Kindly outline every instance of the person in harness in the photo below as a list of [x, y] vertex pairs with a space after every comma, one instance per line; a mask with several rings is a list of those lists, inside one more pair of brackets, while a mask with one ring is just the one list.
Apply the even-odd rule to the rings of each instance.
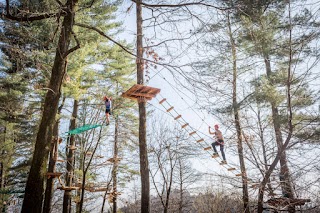
[[211, 128], [209, 125], [209, 134], [214, 134], [216, 138], [216, 141], [211, 144], [213, 148], [214, 152], [213, 156], [218, 156], [218, 153], [216, 147], [217, 146], [219, 145], [220, 146], [220, 150], [222, 155], [223, 161], [220, 163], [225, 164], [227, 164], [226, 159], [224, 151], [224, 141], [221, 131], [220, 132], [219, 127], [217, 124], [214, 126], [215, 130], [214, 132], [211, 132]]
[[105, 96], [104, 98], [106, 109], [105, 111], [106, 115], [106, 123], [108, 126], [110, 122], [109, 117], [111, 115], [112, 99], [113, 98], [109, 97]]

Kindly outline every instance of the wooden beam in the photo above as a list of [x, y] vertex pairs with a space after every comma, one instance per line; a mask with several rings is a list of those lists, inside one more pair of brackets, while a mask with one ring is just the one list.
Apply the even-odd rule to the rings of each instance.
[[181, 128], [184, 128], [190, 124], [187, 123], [183, 125], [182, 124]]
[[189, 136], [191, 136], [196, 133], [196, 131], [192, 131], [194, 132], [189, 133]]
[[205, 150], [211, 150], [211, 147], [207, 147], [205, 148], [203, 149]]
[[204, 139], [199, 139], [201, 140], [197, 140], [198, 143], [204, 141]]
[[166, 101], [166, 98], [163, 99], [158, 103], [161, 104]]
[[182, 115], [178, 115], [178, 116], [173, 119], [176, 120], [182, 117]]
[[236, 170], [236, 168], [229, 168], [226, 170], [231, 171]]
[[168, 109], [167, 108], [167, 112], [170, 112], [174, 107], [173, 106]]

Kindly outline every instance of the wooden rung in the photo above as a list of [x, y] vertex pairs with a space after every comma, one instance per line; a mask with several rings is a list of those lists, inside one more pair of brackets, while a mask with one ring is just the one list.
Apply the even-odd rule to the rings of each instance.
[[196, 131], [189, 133], [189, 137], [190, 136], [196, 133]]
[[184, 128], [190, 124], [187, 123], [183, 125], [182, 124], [181, 128]]
[[237, 174], [235, 175], [237, 176], [243, 176], [243, 174], [241, 173]]
[[236, 168], [229, 168], [226, 170], [231, 171], [236, 170]]
[[166, 98], [163, 99], [158, 103], [161, 104], [166, 101]]
[[182, 117], [183, 116], [179, 115], [178, 116], [173, 119], [176, 120]]
[[198, 143], [204, 141], [204, 139], [199, 139], [201, 140], [197, 140]]
[[205, 150], [211, 150], [211, 147], [207, 147], [205, 148], [203, 149]]
[[167, 108], [167, 112], [170, 112], [174, 107], [173, 106], [168, 109]]
[[218, 154], [214, 154], [213, 156], [212, 154], [212, 158], [216, 158], [220, 156]]
[[228, 163], [224, 161], [225, 162], [220, 162], [220, 165], [224, 165]]
[[54, 161], [59, 162], [65, 162], [65, 160], [61, 159], [57, 159]]

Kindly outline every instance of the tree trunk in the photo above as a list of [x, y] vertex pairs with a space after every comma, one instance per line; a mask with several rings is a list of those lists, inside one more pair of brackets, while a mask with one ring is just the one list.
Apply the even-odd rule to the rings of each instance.
[[[67, 162], [66, 182], [65, 184], [70, 187], [72, 185], [74, 172], [74, 149], [68, 149]], [[66, 190], [64, 191], [63, 204], [63, 213], [67, 213], [71, 212], [71, 195], [72, 191]], [[73, 110], [72, 115], [70, 122], [69, 130], [75, 129], [76, 127], [76, 120], [78, 113], [78, 100], [74, 100]], [[75, 146], [75, 139], [74, 135], [72, 135], [68, 137], [69, 147], [71, 147]]]
[[[289, 169], [287, 162], [286, 151], [284, 150], [280, 157], [279, 162], [280, 160], [280, 183], [282, 191], [283, 196], [286, 197], [290, 198], [294, 198], [294, 195], [292, 185], [290, 178], [290, 174]], [[272, 114], [272, 116], [275, 134], [276, 136], [276, 141], [278, 150], [282, 149], [283, 143], [283, 139], [281, 131], [280, 118], [276, 104], [273, 101], [271, 104]], [[270, 79], [271, 77], [271, 66], [269, 57], [266, 53], [265, 58], [266, 70], [268, 78]]]
[[26, 185], [24, 199], [22, 207], [22, 212], [30, 212], [37, 213], [42, 211], [42, 207], [44, 190], [44, 180], [46, 176], [48, 154], [49, 152], [49, 146], [48, 141], [50, 141], [52, 136], [49, 132], [55, 117], [57, 111], [60, 94], [61, 85], [65, 71], [65, 64], [71, 37], [74, 18], [76, 0], [68, 0], [66, 3], [66, 15], [64, 18], [59, 39], [52, 71], [47, 93], [45, 99], [44, 107], [40, 124], [36, 139], [34, 152], [30, 171]]
[[104, 209], [107, 197], [108, 193], [107, 190], [104, 194], [103, 199], [103, 201], [101, 209], [101, 213], [105, 212], [104, 211]]
[[[115, 193], [112, 199], [113, 203], [113, 213], [117, 213], [117, 178], [118, 166], [118, 162], [119, 161], [115, 160], [113, 166], [112, 172], [113, 190], [112, 188], [113, 193]], [[118, 117], [116, 117], [115, 122], [115, 128], [114, 145], [114, 149], [113, 158], [116, 159], [118, 158], [118, 138], [119, 132], [118, 134], [119, 128], [119, 121]]]
[[[258, 111], [257, 115], [258, 117], [258, 124], [260, 133], [260, 137], [263, 154], [264, 164], [265, 171], [269, 170], [268, 169], [268, 165], [267, 154], [265, 143], [263, 129], [261, 121], [260, 110], [259, 106], [257, 107], [259, 108]], [[274, 191], [270, 182], [270, 179], [267, 180], [267, 185], [271, 195], [273, 196]]]
[[[139, 108], [139, 141], [140, 163], [141, 187], [142, 187], [141, 192], [141, 213], [149, 213], [150, 209], [149, 203], [150, 195], [149, 171], [148, 158], [147, 154], [146, 131], [146, 106], [145, 108], [146, 103], [144, 99], [138, 100]], [[141, 0], [137, 0], [136, 3], [137, 25], [137, 84], [144, 84], [144, 66], [143, 55], [144, 49], [143, 51], [142, 34], [142, 11]]]
[[237, 99], [237, 65], [236, 48], [232, 32], [229, 14], [228, 15], [228, 30], [229, 36], [232, 52], [232, 59], [233, 65], [232, 63], [233, 75], [233, 94], [232, 92], [233, 108], [234, 118], [237, 135], [237, 144], [239, 159], [241, 172], [242, 174], [242, 181], [243, 201], [244, 212], [247, 213], [250, 213], [249, 204], [248, 185], [248, 183], [244, 158], [243, 147], [242, 136], [241, 132], [242, 132], [240, 121], [239, 109]]
[[[48, 172], [54, 172], [55, 170], [55, 163], [56, 163], [54, 159], [57, 159], [58, 147], [59, 127], [59, 123], [60, 119], [56, 119], [58, 120], [56, 121], [53, 130], [53, 136], [56, 140], [51, 141], [50, 145], [51, 144], [49, 156], [49, 161]], [[51, 211], [51, 205], [53, 192], [54, 182], [54, 178], [51, 177], [47, 179], [46, 185], [44, 202], [43, 211], [45, 213], [50, 213]], [[58, 114], [61, 114], [61, 111], [63, 107], [65, 101], [65, 97], [64, 97], [62, 102], [58, 109]]]
[[[80, 211], [80, 206], [81, 208], [80, 201], [82, 189], [82, 186], [84, 189], [85, 185], [84, 187], [83, 182], [79, 183], [81, 184], [81, 188], [76, 191], [77, 200], [78, 202], [76, 204], [76, 213], [79, 213]], [[83, 158], [80, 157], [80, 165], [79, 167], [81, 170], [83, 162]]]
[[[53, 136], [55, 139], [51, 141], [51, 146], [49, 156], [49, 161], [48, 172], [54, 172], [55, 170], [55, 165], [56, 161], [55, 160], [57, 156], [58, 148], [58, 131], [59, 121], [56, 121], [53, 132]], [[44, 213], [50, 213], [51, 211], [51, 204], [53, 192], [54, 183], [54, 179], [55, 178], [51, 177], [47, 179], [45, 192], [45, 196], [43, 210]]]
[[[280, 173], [281, 177], [285, 180], [281, 184], [282, 189], [284, 195], [288, 195], [289, 198], [294, 198], [293, 189], [291, 185], [289, 170], [287, 164], [286, 158], [285, 151], [291, 139], [293, 130], [292, 118], [291, 93], [291, 70], [292, 54], [291, 43], [290, 45], [290, 54], [288, 70], [287, 87], [287, 97], [288, 119], [288, 135], [285, 142], [283, 143], [281, 132], [279, 119], [278, 110], [275, 103], [271, 103], [273, 121], [275, 130], [276, 137], [276, 141], [278, 146], [278, 151], [276, 156], [273, 162], [267, 171], [259, 189], [258, 200], [258, 213], [263, 213], [263, 199], [265, 187], [272, 173], [279, 161], [281, 166]], [[270, 77], [271, 75], [271, 67], [269, 55], [265, 54], [264, 59], [266, 67], [267, 76]], [[288, 206], [288, 212], [291, 213], [295, 212], [295, 206]], [[290, 3], [289, 5], [289, 18], [290, 16]], [[291, 41], [291, 29], [290, 31], [290, 43]]]
[[[0, 162], [0, 190], [4, 190], [4, 166], [3, 162]], [[3, 194], [0, 194], [0, 199], [1, 197], [0, 202], [1, 202], [0, 205], [2, 210], [1, 211], [1, 212], [5, 212], [4, 196]]]
[[183, 211], [183, 178], [182, 165], [180, 157], [178, 161], [179, 163], [179, 176], [180, 182], [179, 180], [180, 193], [179, 208], [179, 213], [182, 213]]

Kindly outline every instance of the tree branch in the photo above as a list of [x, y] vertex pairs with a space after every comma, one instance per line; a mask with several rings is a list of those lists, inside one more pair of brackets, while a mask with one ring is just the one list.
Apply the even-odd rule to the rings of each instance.
[[[202, 0], [203, 1], [195, 2], [186, 3], [178, 4], [160, 4], [154, 5], [156, 4], [150, 4], [141, 2], [141, 6], [142, 5], [146, 7], [160, 8], [161, 7], [171, 7], [169, 8], [176, 7], [183, 7], [199, 5], [202, 6], [211, 7], [220, 10], [224, 11], [229, 9], [231, 8], [223, 8], [215, 6], [210, 4], [204, 3], [204, 1]], [[135, 3], [136, 3], [136, 0], [130, 0]]]
[[64, 59], [66, 57], [71, 53], [75, 51], [80, 48], [80, 43], [75, 33], [73, 31], [71, 32], [76, 42], [76, 46], [75, 46], [67, 51], [65, 55], [64, 54]]
[[131, 55], [135, 57], [137, 57], [137, 56], [121, 44], [113, 39], [109, 36], [104, 33], [104, 32], [99, 29], [88, 25], [77, 23], [73, 24], [76, 26], [82, 27], [88, 29], [94, 30], [95, 31], [101, 35], [117, 45], [126, 52]]
[[[129, 54], [137, 58], [137, 55], [133, 53], [124, 46], [123, 45], [116, 41], [112, 38], [104, 33], [104, 32], [99, 29], [98, 28], [83, 24], [77, 23], [73, 24], [76, 26], [82, 27], [84, 28], [93, 30], [100, 34], [102, 36], [106, 38], [112, 42], [117, 45], [123, 50]], [[147, 61], [151, 63], [159, 65], [164, 66], [175, 68], [177, 68], [178, 67], [173, 65], [162, 63], [156, 62], [145, 58], [141, 58], [145, 61]]]
[[49, 18], [62, 16], [66, 15], [66, 12], [62, 10], [58, 11], [60, 12], [52, 13], [46, 13], [38, 15], [33, 15], [31, 14], [23, 16], [15, 16], [10, 13], [10, 0], [6, 0], [5, 11], [7, 12], [4, 14], [2, 14], [2, 17], [6, 18], [10, 20], [21, 22], [29, 22], [34, 21], [41, 20]]

